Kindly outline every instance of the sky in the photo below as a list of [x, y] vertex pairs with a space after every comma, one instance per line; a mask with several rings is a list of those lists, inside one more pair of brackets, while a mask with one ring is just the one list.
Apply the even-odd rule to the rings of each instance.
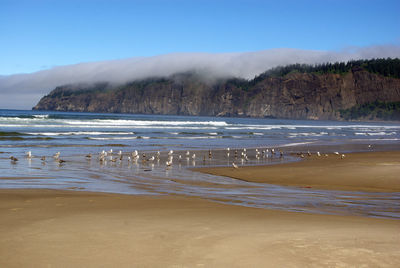
[[[193, 56], [205, 68], [216, 64], [215, 58], [229, 63], [233, 56], [237, 68], [233, 74], [239, 73], [246, 78], [277, 64], [288, 63], [288, 54], [293, 60], [313, 63], [326, 60], [346, 60], [362, 55], [369, 57], [390, 56], [399, 56], [400, 38], [400, 0], [324, 0], [270, 1], [250, 0], [244, 1], [226, 0], [148, 0], [144, 1], [110, 0], [0, 0], [0, 108], [29, 108], [44, 94], [58, 83], [75, 82], [74, 78], [84, 65], [88, 80], [116, 74], [98, 71], [117, 66], [133, 68], [126, 76], [140, 69], [138, 63], [146, 61], [148, 74], [152, 71], [151, 66], [158, 66], [157, 59], [162, 59], [164, 68], [169, 68], [167, 60], [175, 61], [177, 71], [186, 66]], [[14, 98], [12, 91], [24, 95], [25, 102], [10, 102], [3, 99]], [[238, 72], [250, 63], [254, 65], [246, 74]], [[54, 82], [54, 70], [58, 73], [60, 80]], [[37, 83], [30, 89], [28, 85], [33, 78]], [[225, 69], [230, 64], [217, 63]], [[178, 66], [182, 60], [186, 64]], [[262, 58], [263, 64], [256, 61]], [[209, 61], [207, 67], [203, 61]], [[169, 70], [157, 70], [162, 73]], [[85, 80], [85, 76], [78, 79]]]

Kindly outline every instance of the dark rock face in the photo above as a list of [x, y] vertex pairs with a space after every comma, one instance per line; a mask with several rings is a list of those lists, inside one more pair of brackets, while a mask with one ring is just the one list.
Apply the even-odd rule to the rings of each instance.
[[209, 84], [190, 75], [180, 75], [168, 78], [152, 79], [134, 82], [122, 86], [114, 87], [105, 83], [88, 86], [67, 86], [59, 87], [43, 98], [33, 109], [38, 110], [126, 113], [186, 115], [233, 116], [266, 117], [300, 119], [340, 119], [339, 110], [374, 101], [400, 101], [400, 79], [385, 77], [355, 68], [344, 74], [329, 74], [291, 73], [281, 77], [268, 77], [254, 83], [234, 79], [221, 81]]

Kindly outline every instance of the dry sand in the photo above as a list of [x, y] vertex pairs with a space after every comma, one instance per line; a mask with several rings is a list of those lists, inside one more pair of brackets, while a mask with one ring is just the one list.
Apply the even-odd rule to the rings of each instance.
[[333, 190], [356, 190], [382, 192], [400, 192], [400, 151], [392, 152], [370, 152], [346, 154], [342, 160], [340, 156], [334, 154], [318, 157], [315, 154], [310, 157], [306, 155], [304, 161], [277, 165], [233, 168], [202, 168], [194, 170], [206, 173], [230, 177], [246, 181], [264, 183], [292, 186]]
[[0, 190], [0, 267], [400, 267], [400, 221], [396, 220], [341, 216], [319, 215], [285, 212], [218, 204], [194, 198], [150, 196], [134, 196], [110, 194], [45, 190]]

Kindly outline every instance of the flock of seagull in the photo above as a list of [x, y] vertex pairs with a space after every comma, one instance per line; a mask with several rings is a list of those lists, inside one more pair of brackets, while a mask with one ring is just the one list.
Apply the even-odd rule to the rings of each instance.
[[[133, 162], [137, 163], [139, 160], [143, 163], [153, 162], [155, 161], [159, 162], [161, 154], [159, 150], [153, 155], [149, 156], [144, 152], [140, 154], [136, 149], [130, 153], [124, 153], [120, 150], [115, 154], [112, 149], [108, 151], [103, 150], [97, 155], [97, 159], [102, 165], [108, 161], [113, 162], [122, 162], [125, 157], [128, 162]], [[237, 164], [240, 160], [242, 164], [249, 161], [248, 149], [244, 148], [240, 150], [238, 149], [231, 150], [230, 148], [225, 148], [225, 155], [229, 160], [232, 152], [233, 156], [232, 166], [236, 169], [240, 168]], [[174, 159], [180, 163], [185, 157], [188, 162], [191, 158], [194, 162], [197, 157], [195, 153], [191, 153], [188, 150], [182, 157], [182, 154], [177, 154], [171, 149], [167, 154], [167, 156], [165, 164], [166, 168], [170, 168], [173, 164]], [[279, 154], [279, 158], [284, 158], [284, 152], [280, 149], [259, 149], [255, 148], [255, 159], [258, 160], [264, 158], [274, 157], [275, 155]], [[60, 158], [60, 152], [57, 152], [52, 156], [53, 160], [61, 165], [67, 161]], [[300, 152], [296, 155], [304, 159], [306, 155], [309, 157], [313, 154], [309, 151], [305, 154]], [[27, 151], [25, 157], [29, 159], [34, 158], [32, 151]], [[328, 157], [328, 153], [323, 155], [319, 152], [315, 152], [317, 157]], [[339, 156], [341, 159], [345, 159], [345, 155], [335, 151], [334, 154]], [[16, 163], [19, 160], [15, 157], [11, 155], [10, 159], [12, 163]], [[212, 160], [213, 154], [211, 148], [208, 152], [208, 159]], [[85, 157], [89, 160], [96, 157], [89, 153]], [[40, 159], [44, 164], [46, 160], [46, 156], [41, 156]], [[203, 161], [206, 161], [206, 155], [203, 155]]]
[[[53, 155], [54, 161], [60, 164], [61, 164], [67, 161], [64, 161], [66, 160], [60, 159], [60, 152], [58, 152]], [[33, 159], [34, 157], [31, 151], [29, 151], [25, 153], [27, 159]], [[18, 160], [19, 159], [11, 155], [10, 159], [12, 163], [16, 163]], [[40, 159], [43, 162], [47, 161], [46, 160], [46, 156], [41, 156]]]

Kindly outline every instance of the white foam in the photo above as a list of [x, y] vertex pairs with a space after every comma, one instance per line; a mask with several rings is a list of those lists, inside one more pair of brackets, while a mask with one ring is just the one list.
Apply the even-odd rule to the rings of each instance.
[[332, 130], [337, 129], [369, 129], [373, 130], [380, 129], [400, 129], [400, 125], [283, 125], [285, 124], [279, 125], [252, 125], [234, 124], [236, 125], [232, 125], [232, 129], [287, 129], [310, 128], [315, 128]]
[[61, 127], [66, 128], [70, 127], [79, 128], [115, 128], [119, 129], [124, 128], [159, 128], [182, 129], [182, 128], [189, 129], [216, 129], [219, 127], [224, 127], [228, 125], [225, 121], [168, 121], [132, 120], [117, 120], [105, 119], [83, 120], [59, 119], [49, 119], [42, 117], [29, 118], [7, 117], [0, 117], [0, 127], [34, 127], [38, 128]]
[[47, 118], [50, 116], [48, 114], [44, 115], [40, 115], [42, 114], [38, 115], [33, 115], [34, 118], [39, 118], [42, 119]]
[[310, 144], [315, 142], [299, 142], [297, 143], [292, 143], [280, 145], [278, 146], [281, 147], [296, 146]]
[[190, 140], [203, 139], [213, 139], [222, 138], [222, 136], [195, 136], [193, 137], [181, 137], [178, 139], [186, 139]]
[[[93, 140], [131, 140], [138, 139], [138, 137], [88, 137], [88, 139]], [[141, 137], [141, 138], [145, 138], [145, 137]], [[148, 137], [146, 137], [146, 138], [150, 138]]]
[[72, 129], [70, 128], [77, 129], [75, 128], [83, 129], [81, 128], [88, 129], [102, 129], [100, 130], [109, 129], [130, 129], [134, 128], [135, 130], [140, 129], [173, 129], [186, 131], [187, 130], [212, 130], [219, 129], [216, 127], [191, 127], [185, 126], [187, 127], [169, 126], [138, 126], [134, 127], [130, 126], [118, 126], [111, 125], [107, 126], [97, 125], [69, 125], [35, 124], [25, 124], [27, 125], [19, 124], [0, 124], [0, 127], [18, 127], [41, 128], [57, 128]]
[[123, 135], [136, 134], [133, 132], [95, 132], [81, 131], [78, 131], [74, 132], [40, 132], [36, 133], [32, 132], [27, 132], [23, 134], [33, 135], [50, 136], [60, 136], [79, 135]]
[[103, 126], [101, 125], [126, 126], [186, 126], [191, 125], [212, 126], [227, 126], [228, 124], [223, 121], [165, 121], [159, 121], [137, 120], [116, 120], [98, 119], [93, 120], [65, 120], [64, 123], [74, 125], [98, 125]]
[[396, 135], [396, 132], [386, 132], [380, 131], [382, 132], [356, 132], [355, 135], [370, 136], [385, 136]]
[[319, 137], [321, 136], [328, 135], [328, 133], [326, 132], [321, 132], [317, 133], [313, 132], [301, 132], [299, 133], [288, 133], [289, 137], [293, 137], [304, 136], [304, 137], [311, 136]]

